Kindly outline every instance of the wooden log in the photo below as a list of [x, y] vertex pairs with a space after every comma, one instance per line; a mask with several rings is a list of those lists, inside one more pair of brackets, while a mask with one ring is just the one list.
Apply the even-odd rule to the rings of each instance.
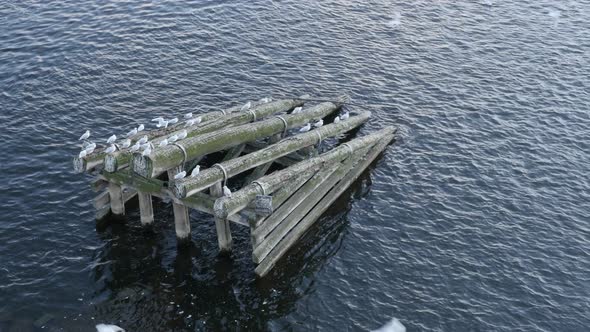
[[140, 215], [141, 225], [145, 226], [153, 224], [154, 218], [153, 207], [152, 196], [148, 193], [138, 192], [139, 205], [140, 211]]
[[239, 157], [243, 151], [245, 147], [245, 143], [233, 147], [230, 149], [228, 151], [224, 157], [222, 161], [222, 162], [225, 161], [233, 159]]
[[[252, 172], [246, 179], [243, 183], [249, 183], [265, 175], [268, 170], [272, 165], [274, 161], [274, 160], [261, 165], [257, 166]], [[269, 140], [268, 145], [271, 145], [276, 143], [281, 140], [282, 136], [282, 134], [276, 134], [272, 136], [271, 136]]]
[[[140, 175], [146, 177], [153, 177], [165, 170], [178, 165], [185, 161], [193, 159], [199, 156], [218, 151], [240, 144], [256, 140], [263, 137], [267, 137], [285, 130], [285, 124], [281, 118], [274, 117], [266, 120], [224, 129], [197, 137], [189, 138], [177, 143], [177, 145], [170, 145], [157, 148], [148, 156], [143, 156], [139, 153], [134, 153], [133, 169]], [[326, 116], [340, 107], [344, 101], [344, 96], [341, 102], [336, 103], [328, 102], [317, 105], [299, 114], [282, 116], [288, 128], [301, 125], [314, 119]]]
[[[175, 223], [175, 228], [178, 244], [181, 245], [185, 244], [190, 241], [191, 229], [189, 217], [188, 210], [184, 205], [173, 202], [174, 219]], [[169, 179], [173, 179], [175, 175], [182, 171], [182, 166], [178, 166], [168, 171], [168, 175]]]
[[[215, 221], [218, 244], [220, 252], [224, 253], [231, 252], [232, 244], [232, 239], [230, 226], [227, 218], [219, 218], [215, 217]], [[211, 196], [216, 197], [220, 197], [223, 195], [222, 184], [220, 181], [210, 188]]]
[[97, 192], [106, 189], [108, 185], [108, 181], [105, 180], [100, 178], [101, 177], [96, 177], [91, 183], [91, 187], [94, 192]]
[[[280, 157], [285, 156], [303, 147], [315, 144], [322, 138], [323, 139], [339, 135], [356, 127], [367, 121], [370, 116], [371, 112], [364, 112], [356, 116], [351, 117], [346, 121], [342, 121], [336, 124], [330, 124], [306, 133], [287, 138], [270, 146], [229, 161], [220, 164], [226, 171], [229, 178], [254, 167], [259, 166], [272, 161]], [[202, 190], [223, 179], [224, 175], [223, 171], [217, 167], [213, 167], [202, 171], [197, 177], [190, 177], [170, 183], [174, 193], [178, 197], [187, 197], [194, 193]]]
[[318, 171], [327, 165], [338, 162], [348, 157], [355, 151], [367, 146], [371, 146], [384, 137], [393, 136], [395, 129], [391, 126], [370, 135], [352, 140], [349, 142], [321, 155], [268, 175], [234, 193], [231, 197], [223, 197], [215, 201], [214, 207], [215, 215], [220, 218], [224, 218], [241, 210], [245, 207], [259, 194], [269, 194], [273, 192], [290, 179], [302, 173], [310, 171]]
[[367, 151], [364, 149], [361, 151], [357, 151], [352, 157], [347, 159], [342, 163], [338, 163], [321, 171], [301, 188], [278, 210], [262, 223], [261, 227], [252, 234], [255, 245], [252, 256], [254, 263], [260, 263], [268, 254], [289, 231], [294, 228], [297, 224], [313, 207], [360, 159], [366, 155]]
[[108, 190], [101, 193], [93, 199], [93, 203], [96, 210], [98, 210], [102, 208], [107, 205], [109, 205], [110, 199]]
[[108, 185], [109, 199], [112, 213], [115, 215], [125, 215], [125, 208], [123, 199], [123, 195], [121, 186], [111, 182]]
[[339, 183], [334, 186], [296, 226], [288, 233], [286, 237], [282, 239], [278, 245], [274, 247], [262, 262], [256, 267], [255, 272], [259, 277], [264, 277], [282, 256], [295, 244], [297, 240], [303, 236], [308, 229], [329, 207], [364, 171], [385, 148], [393, 138], [393, 134], [384, 138], [381, 142], [377, 143], [361, 163], [349, 171]]

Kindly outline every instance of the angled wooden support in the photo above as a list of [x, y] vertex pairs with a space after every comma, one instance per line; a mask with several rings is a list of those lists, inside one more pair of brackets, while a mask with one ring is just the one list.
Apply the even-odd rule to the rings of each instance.
[[259, 277], [263, 277], [272, 269], [279, 259], [285, 255], [288, 251], [305, 233], [309, 228], [330, 206], [364, 171], [381, 153], [393, 139], [393, 134], [389, 135], [385, 135], [380, 142], [376, 144], [362, 160], [361, 162], [347, 172], [341, 181], [340, 181], [324, 196], [319, 198], [312, 209], [289, 232], [265, 257], [256, 268], [255, 272]]
[[[175, 229], [178, 242], [179, 245], [185, 244], [188, 242], [190, 242], [191, 230], [189, 215], [187, 207], [181, 204], [173, 202], [174, 219], [175, 223]], [[169, 179], [173, 179], [175, 175], [182, 171], [182, 166], [179, 166], [172, 169], [168, 170], [168, 175]]]
[[[232, 248], [232, 238], [231, 231], [228, 219], [215, 217], [215, 223], [219, 249], [221, 253], [226, 253], [231, 252]], [[211, 196], [215, 197], [219, 197], [223, 196], [222, 182], [218, 182], [210, 188]]]
[[230, 149], [228, 151], [222, 160], [222, 162], [226, 161], [239, 157], [244, 150], [246, 144], [245, 143], [233, 147]]
[[142, 226], [145, 226], [153, 224], [154, 218], [153, 208], [152, 197], [149, 193], [139, 192], [138, 193], [139, 204], [140, 212], [140, 218]]
[[108, 188], [110, 205], [112, 213], [119, 216], [125, 215], [125, 209], [122, 189], [120, 185], [110, 182], [109, 181]]
[[[272, 165], [274, 161], [270, 161], [262, 165], [258, 166], [253, 170], [251, 174], [250, 173], [244, 182], [245, 183], [249, 183], [265, 175], [268, 170]], [[271, 136], [269, 140], [268, 145], [271, 145], [281, 140], [282, 136], [282, 134], [276, 134], [272, 136]]]

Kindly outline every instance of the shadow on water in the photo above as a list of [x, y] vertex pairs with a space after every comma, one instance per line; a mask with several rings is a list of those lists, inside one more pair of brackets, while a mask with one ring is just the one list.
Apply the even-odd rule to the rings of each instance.
[[[154, 228], [147, 230], [140, 228], [137, 211], [129, 211], [126, 223], [116, 223], [98, 234], [107, 244], [97, 255], [93, 274], [95, 289], [92, 297], [93, 309], [92, 315], [97, 321], [120, 322], [121, 326], [133, 331], [242, 330], [270, 330], [269, 322], [285, 316], [293, 310], [295, 303], [313, 290], [315, 274], [337, 253], [347, 233], [347, 215], [353, 199], [361, 198], [369, 192], [371, 183], [370, 172], [375, 166], [376, 160], [362, 175], [328, 210], [297, 244], [265, 278], [257, 279], [254, 274], [255, 265], [251, 262], [250, 253], [249, 232], [244, 228], [233, 227], [234, 241], [234, 250], [230, 257], [224, 257], [217, 254], [213, 219], [209, 216], [195, 211], [191, 212], [193, 239], [187, 248], [177, 249], [171, 222], [164, 224], [163, 220], [171, 221], [171, 208], [165, 203], [156, 203], [155, 209], [158, 214]], [[134, 326], [125, 326], [127, 322], [133, 322]]]

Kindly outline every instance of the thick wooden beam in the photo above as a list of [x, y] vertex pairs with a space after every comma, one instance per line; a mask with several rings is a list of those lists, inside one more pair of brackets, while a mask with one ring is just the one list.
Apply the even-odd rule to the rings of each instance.
[[125, 215], [125, 207], [124, 205], [122, 189], [120, 185], [110, 182], [108, 185], [109, 199], [112, 213], [115, 215]]
[[[304, 147], [316, 144], [320, 140], [339, 135], [359, 126], [370, 118], [370, 112], [364, 112], [356, 116], [351, 117], [346, 121], [342, 121], [336, 124], [329, 124], [320, 128], [308, 132], [284, 139], [276, 143], [262, 149], [234, 159], [221, 163], [221, 165], [226, 172], [228, 177], [234, 176], [247, 170], [267, 163], [287, 155]], [[194, 193], [202, 190], [223, 179], [224, 174], [220, 167], [212, 167], [201, 172], [198, 176], [193, 178], [189, 177], [181, 180], [175, 181], [171, 184], [172, 189], [177, 197], [187, 197]]]
[[[190, 241], [191, 231], [189, 216], [188, 210], [186, 206], [173, 202], [174, 219], [175, 223], [175, 229], [178, 242], [179, 245], [185, 244]], [[182, 166], [178, 166], [168, 171], [168, 175], [169, 179], [173, 179], [175, 175], [182, 171]]]
[[259, 277], [265, 276], [276, 263], [296, 242], [309, 228], [330, 206], [364, 171], [377, 157], [393, 139], [393, 135], [384, 136], [381, 141], [374, 146], [362, 162], [348, 172], [341, 181], [332, 188], [298, 224], [282, 239], [278, 245], [274, 247], [262, 262], [256, 267], [255, 272]]
[[280, 118], [274, 117], [264, 120], [221, 130], [196, 137], [186, 139], [173, 145], [156, 148], [149, 156], [143, 156], [139, 153], [134, 153], [133, 169], [140, 175], [146, 177], [153, 177], [165, 170], [178, 165], [187, 160], [191, 160], [202, 155], [226, 149], [230, 147], [285, 131], [285, 121], [287, 129], [304, 124], [318, 118], [326, 116], [340, 107], [344, 101], [344, 96], [343, 101], [338, 103], [323, 103], [309, 109], [305, 112], [293, 115], [284, 115]]
[[152, 196], [148, 193], [139, 192], [138, 194], [140, 213], [140, 219], [143, 226], [151, 225], [153, 223], [154, 219]]
[[[224, 253], [231, 252], [232, 246], [232, 238], [230, 226], [228, 220], [225, 218], [219, 218], [215, 217], [215, 221], [218, 244], [220, 252]], [[220, 197], [223, 195], [222, 184], [220, 181], [210, 188], [211, 196], [216, 197]]]
[[259, 194], [270, 194], [276, 190], [286, 182], [300, 174], [311, 171], [318, 171], [326, 166], [340, 161], [351, 155], [356, 151], [365, 147], [373, 145], [384, 137], [392, 137], [395, 130], [393, 127], [387, 127], [377, 132], [360, 138], [354, 139], [347, 143], [339, 146], [330, 151], [282, 170], [277, 171], [260, 179], [253, 183], [244, 187], [240, 190], [233, 193], [232, 197], [223, 197], [215, 201], [214, 207], [215, 215], [220, 218], [224, 218], [243, 209]]

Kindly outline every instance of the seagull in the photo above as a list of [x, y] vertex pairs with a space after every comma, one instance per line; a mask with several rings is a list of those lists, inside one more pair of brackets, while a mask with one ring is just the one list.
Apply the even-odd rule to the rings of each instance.
[[178, 118], [176, 116], [175, 118], [168, 120], [168, 124], [174, 124], [178, 122]]
[[147, 156], [151, 154], [152, 150], [150, 145], [148, 144], [144, 151], [142, 152], [142, 156]]
[[117, 149], [115, 145], [113, 144], [111, 144], [105, 151], [105, 153], [109, 154], [115, 152]]
[[130, 149], [131, 153], [132, 152], [138, 151], [141, 145], [139, 142], [136, 142]]
[[79, 154], [78, 158], [82, 158], [86, 157], [87, 153], [87, 152], [86, 150], [82, 150]]
[[167, 127], [169, 123], [169, 121], [163, 120], [162, 120], [156, 124], [156, 127], [160, 128], [162, 127], [167, 128]]
[[147, 143], [148, 139], [147, 135], [144, 135], [138, 142], [139, 144], [143, 144]]
[[165, 140], [162, 140], [159, 144], [160, 147], [166, 146], [168, 143], [168, 139], [163, 139]]
[[188, 133], [187, 130], [182, 130], [181, 132], [177, 134], [179, 140], [181, 140], [187, 137]]
[[393, 319], [380, 328], [372, 331], [373, 332], [406, 332], [406, 328], [397, 318], [393, 318]]
[[136, 134], [137, 134], [138, 130], [135, 128], [133, 129], [126, 134], [126, 137], [130, 137]]
[[251, 102], [249, 101], [243, 105], [240, 110], [241, 111], [246, 111], [250, 109], [251, 107]]
[[177, 141], [178, 139], [178, 135], [174, 134], [176, 135], [173, 135], [169, 137], [168, 137], [167, 141], [170, 143], [173, 143]]
[[299, 107], [294, 108], [291, 114], [297, 114], [302, 112], [302, 108], [301, 106]]
[[179, 179], [183, 179], [186, 175], [186, 171], [184, 171], [177, 173], [174, 177], [174, 179], [178, 180]]
[[267, 97], [263, 98], [259, 101], [262, 103], [267, 103], [271, 101], [272, 99], [270, 97]]
[[126, 139], [122, 144], [123, 149], [124, 148], [129, 148], [127, 147], [131, 146], [131, 141], [130, 139]]
[[86, 130], [83, 135], [78, 139], [80, 140], [84, 140], [88, 139], [90, 135], [90, 131], [88, 130]]
[[92, 142], [85, 144], [84, 148], [87, 150], [96, 148], [96, 143]]
[[231, 191], [227, 186], [223, 186], [223, 195], [227, 197], [232, 197], [232, 193]]
[[198, 175], [200, 171], [200, 167], [198, 164], [192, 171], [190, 175], [192, 177], [194, 177]]
[[347, 120], [349, 117], [349, 113], [348, 111], [346, 112], [345, 113], [341, 115], [341, 120]]
[[164, 121], [164, 118], [162, 117], [157, 117], [151, 120], [153, 122], [159, 122]]
[[115, 142], [117, 137], [115, 136], [117, 135], [114, 135], [110, 136], [107, 140], [107, 144], [110, 144]]
[[191, 119], [193, 117], [193, 113], [191, 112], [184, 115], [185, 120], [186, 119]]
[[145, 128], [143, 124], [140, 124], [137, 128], [137, 132], [140, 132], [144, 130]]
[[149, 147], [151, 148], [151, 143], [147, 142], [149, 143], [140, 144], [140, 148], [145, 150], [146, 149]]
[[305, 126], [300, 128], [299, 131], [300, 132], [306, 132], [310, 130], [311, 128], [311, 124], [309, 123], [308, 122]]
[[335, 124], [340, 122], [340, 117], [338, 116], [337, 115], [334, 119], [333, 123], [335, 123]]
[[318, 128], [322, 126], [323, 126], [323, 119], [320, 119], [320, 120], [314, 123], [314, 127]]
[[191, 119], [187, 121], [185, 125], [185, 127], [189, 127], [195, 124], [196, 120], [195, 122], [196, 119]]
[[90, 146], [86, 147], [84, 151], [86, 152], [86, 155], [88, 155], [94, 152], [96, 145], [92, 146], [91, 144]]
[[115, 325], [105, 324], [100, 324], [96, 325], [97, 332], [125, 332], [125, 330], [120, 327]]

